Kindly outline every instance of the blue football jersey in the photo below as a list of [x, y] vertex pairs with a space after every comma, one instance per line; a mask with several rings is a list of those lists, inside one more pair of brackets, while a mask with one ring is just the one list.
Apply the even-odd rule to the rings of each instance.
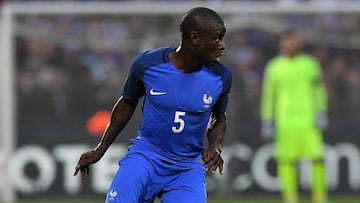
[[152, 146], [154, 150], [176, 159], [197, 157], [204, 150], [203, 139], [206, 132], [210, 114], [216, 107], [216, 111], [225, 112], [227, 107], [228, 94], [231, 86], [231, 73], [229, 69], [220, 63], [209, 67], [204, 67], [200, 70], [192, 73], [183, 73], [173, 66], [168, 56], [174, 48], [166, 47], [144, 52], [137, 56], [133, 62], [127, 79], [124, 85], [122, 94], [125, 99], [132, 100], [137, 100], [144, 95], [143, 112], [143, 119], [139, 131], [138, 138]]

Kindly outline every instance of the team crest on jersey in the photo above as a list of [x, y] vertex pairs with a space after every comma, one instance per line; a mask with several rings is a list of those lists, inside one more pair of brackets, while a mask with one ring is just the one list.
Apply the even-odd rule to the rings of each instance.
[[205, 93], [203, 96], [204, 107], [207, 108], [209, 108], [211, 106], [213, 98], [211, 98], [213, 97], [207, 94], [209, 93]]
[[111, 189], [111, 191], [109, 193], [109, 200], [114, 201], [117, 195], [117, 191], [113, 189]]

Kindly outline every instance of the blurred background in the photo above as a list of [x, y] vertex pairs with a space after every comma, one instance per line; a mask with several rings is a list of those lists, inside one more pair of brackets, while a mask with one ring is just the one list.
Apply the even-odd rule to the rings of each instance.
[[[272, 156], [272, 142], [262, 142], [259, 133], [259, 104], [264, 66], [269, 59], [277, 54], [279, 34], [290, 28], [299, 31], [306, 41], [306, 50], [321, 61], [329, 97], [329, 110], [330, 128], [325, 132], [327, 179], [331, 196], [342, 196], [355, 198], [338, 203], [360, 202], [360, 15], [360, 1], [331, 0], [311, 1], [282, 0], [264, 1], [256, 0], [232, 1], [218, 0], [196, 1], [179, 0], [119, 1], [104, 0], [60, 1], [22, 0], [6, 1], [0, 0], [0, 137], [0, 202], [8, 202], [44, 199], [99, 199], [101, 203], [117, 167], [116, 161], [124, 155], [130, 138], [134, 137], [141, 119], [140, 107], [130, 122], [100, 162], [92, 167], [90, 177], [84, 182], [73, 176], [74, 168], [80, 154], [96, 145], [107, 122], [111, 108], [119, 96], [131, 62], [135, 55], [142, 51], [163, 46], [177, 46], [180, 39], [178, 24], [183, 13], [194, 6], [206, 6], [217, 10], [223, 17], [228, 29], [225, 37], [226, 49], [222, 62], [230, 67], [233, 73], [233, 84], [228, 107], [229, 123], [223, 151], [225, 162], [225, 175], [208, 176], [208, 191], [209, 199], [231, 198], [240, 201], [245, 198], [261, 197], [279, 197], [275, 163]], [[300, 189], [305, 196], [309, 192], [308, 163], [299, 164]]]

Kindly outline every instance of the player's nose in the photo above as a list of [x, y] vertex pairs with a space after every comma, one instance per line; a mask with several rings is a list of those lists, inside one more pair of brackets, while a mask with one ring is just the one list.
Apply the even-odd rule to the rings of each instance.
[[225, 46], [225, 42], [222, 40], [219, 44], [219, 50], [223, 51], [224, 49], [225, 51], [226, 44]]

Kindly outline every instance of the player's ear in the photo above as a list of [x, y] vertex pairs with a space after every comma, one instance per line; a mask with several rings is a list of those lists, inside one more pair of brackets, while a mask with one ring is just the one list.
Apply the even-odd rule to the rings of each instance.
[[190, 36], [191, 44], [192, 42], [193, 46], [197, 46], [199, 42], [199, 35], [197, 31], [191, 31]]

